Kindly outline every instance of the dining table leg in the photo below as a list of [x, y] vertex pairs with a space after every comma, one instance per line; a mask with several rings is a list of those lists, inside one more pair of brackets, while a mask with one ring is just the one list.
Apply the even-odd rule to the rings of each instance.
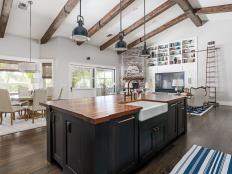
[[14, 115], [15, 114], [11, 113], [11, 127], [13, 125]]
[[1, 111], [0, 113], [0, 124], [2, 124], [2, 118], [3, 120], [2, 116], [3, 114]]

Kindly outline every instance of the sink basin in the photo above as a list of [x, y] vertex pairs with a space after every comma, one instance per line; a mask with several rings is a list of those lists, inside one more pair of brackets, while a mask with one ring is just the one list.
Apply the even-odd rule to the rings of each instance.
[[127, 105], [137, 106], [144, 107], [142, 108], [144, 109], [140, 110], [139, 117], [139, 121], [144, 121], [159, 115], [168, 111], [168, 104], [166, 103], [155, 102], [143, 101], [139, 101], [135, 102], [127, 103]]

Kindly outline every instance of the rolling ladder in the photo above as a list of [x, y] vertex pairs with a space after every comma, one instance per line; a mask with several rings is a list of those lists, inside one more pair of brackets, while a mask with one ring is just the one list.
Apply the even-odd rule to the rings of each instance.
[[208, 97], [209, 95], [209, 103], [215, 105], [213, 106], [217, 106], [217, 81], [218, 83], [217, 76], [217, 67], [216, 52], [217, 48], [215, 46], [215, 41], [210, 41], [212, 42], [208, 42], [207, 49], [206, 69], [206, 88], [207, 86], [209, 90], [208, 93], [209, 91]]

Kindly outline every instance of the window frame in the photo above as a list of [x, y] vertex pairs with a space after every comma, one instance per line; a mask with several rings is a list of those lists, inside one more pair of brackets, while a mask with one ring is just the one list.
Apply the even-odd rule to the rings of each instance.
[[[114, 82], [116, 85], [117, 72], [117, 71], [116, 67], [110, 66], [98, 65], [84, 64], [70, 63], [69, 66], [69, 81], [70, 89], [73, 90], [95, 90], [97, 89], [96, 84], [96, 69], [107, 69], [114, 70]], [[90, 88], [73, 88], [72, 85], [72, 70], [73, 66], [82, 67], [90, 68], [93, 69], [92, 82], [93, 80], [92, 87]], [[116, 86], [115, 84], [114, 87], [114, 92], [116, 92]]]
[[[96, 82], [97, 84], [96, 80], [97, 82], [97, 77], [96, 73], [97, 75], [97, 70], [99, 69], [102, 70], [100, 69], [105, 70], [112, 70], [114, 74], [113, 75], [113, 83], [117, 84], [116, 83], [116, 69], [114, 68], [108, 68], [102, 67], [104, 68], [100, 67], [96, 67], [95, 70], [95, 89], [97, 89], [98, 88]], [[115, 91], [113, 91], [115, 94], [116, 90], [116, 86], [115, 84], [113, 90]], [[107, 79], [105, 78], [100, 78], [103, 79]]]
[[[95, 76], [94, 73], [95, 73], [94, 68], [89, 66], [75, 65], [71, 65], [70, 72], [70, 83], [71, 81], [70, 85], [72, 90], [89, 90], [94, 89], [95, 85], [95, 82], [93, 77]], [[92, 81], [91, 86], [90, 88], [77, 88], [72, 86], [72, 77], [73, 67], [78, 67], [82, 68], [91, 69], [92, 76], [90, 80]]]

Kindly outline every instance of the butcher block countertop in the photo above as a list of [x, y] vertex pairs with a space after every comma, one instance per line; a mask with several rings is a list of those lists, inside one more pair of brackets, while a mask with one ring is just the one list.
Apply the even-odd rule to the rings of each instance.
[[[122, 95], [111, 95], [109, 96], [102, 96], [89, 98], [67, 99], [65, 100], [49, 101], [46, 103], [42, 103], [43, 106], [49, 107], [56, 110], [66, 113], [84, 120], [92, 124], [99, 124], [110, 121], [110, 120], [124, 116], [132, 114], [137, 113], [143, 108], [141, 107], [126, 105], [124, 103], [124, 96]], [[185, 96], [179, 96], [171, 94], [148, 94], [150, 95], [145, 95], [141, 100], [147, 101], [160, 102], [171, 103], [185, 98]], [[132, 102], [128, 100], [127, 102]]]

